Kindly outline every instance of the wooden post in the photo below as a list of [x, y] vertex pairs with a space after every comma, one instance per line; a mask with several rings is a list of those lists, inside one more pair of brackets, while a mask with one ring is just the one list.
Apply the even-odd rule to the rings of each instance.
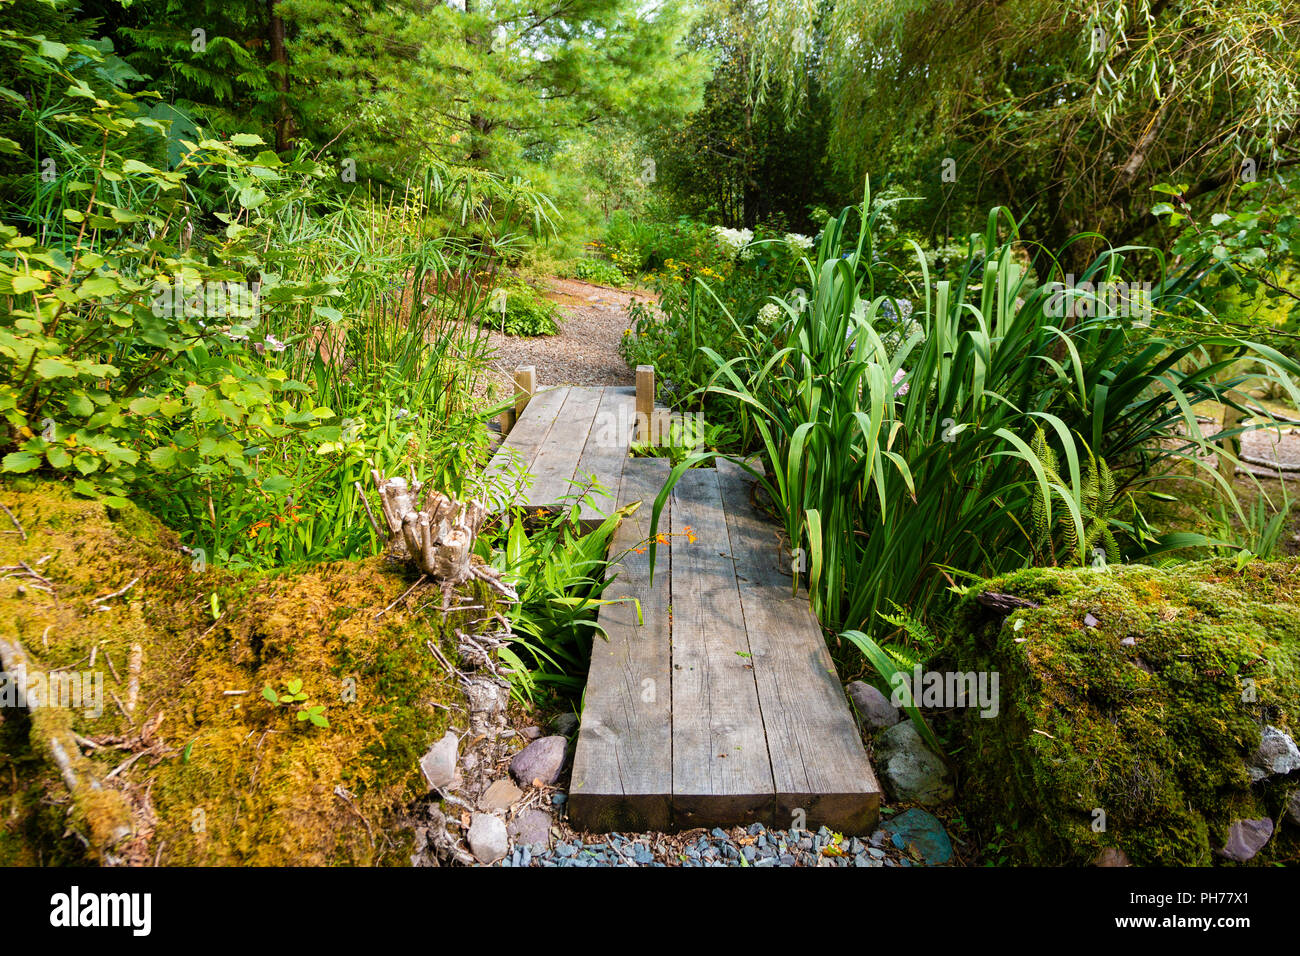
[[655, 395], [655, 374], [654, 367], [650, 365], [639, 365], [636, 371], [636, 416], [638, 432], [638, 440], [642, 442], [650, 442], [654, 433], [653, 422]]
[[516, 418], [522, 414], [532, 396], [536, 390], [536, 381], [535, 366], [517, 366], [514, 375], [515, 393], [516, 397], [515, 404], [515, 414]]
[[516, 411], [512, 408], [508, 408], [499, 413], [498, 420], [503, 438], [508, 436], [515, 423], [516, 417]]

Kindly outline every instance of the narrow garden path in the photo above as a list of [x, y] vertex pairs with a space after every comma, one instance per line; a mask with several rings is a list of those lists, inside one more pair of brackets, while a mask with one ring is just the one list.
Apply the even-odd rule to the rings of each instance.
[[619, 354], [619, 345], [624, 331], [628, 326], [627, 306], [632, 300], [648, 301], [652, 296], [645, 290], [625, 290], [557, 277], [546, 277], [547, 298], [559, 304], [559, 335], [529, 338], [490, 333], [490, 342], [495, 352], [492, 362], [492, 381], [499, 383], [502, 395], [511, 393], [513, 370], [520, 365], [535, 365], [538, 380], [551, 385], [632, 385], [636, 378]]

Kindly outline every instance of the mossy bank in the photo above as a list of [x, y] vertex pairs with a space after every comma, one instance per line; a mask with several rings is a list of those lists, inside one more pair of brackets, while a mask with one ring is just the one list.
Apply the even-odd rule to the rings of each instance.
[[[1252, 782], [1247, 766], [1269, 724], [1295, 737], [1300, 719], [1300, 560], [1270, 562], [1221, 560], [1186, 564], [1167, 570], [1133, 566], [1094, 570], [1028, 570], [974, 586], [959, 608], [952, 639], [936, 667], [1000, 673], [1001, 708], [996, 718], [981, 718], [976, 710], [957, 710], [946, 726], [961, 776], [960, 796], [967, 819], [1014, 858], [1035, 864], [1089, 864], [1108, 847], [1122, 851], [1134, 864], [1203, 865], [1218, 862], [1232, 821], [1268, 818], [1276, 825], [1271, 840], [1250, 862], [1260, 864], [1300, 861], [1299, 828], [1285, 817], [1286, 800], [1300, 783], [1297, 773]], [[976, 594], [1009, 594], [1036, 604], [1006, 614], [982, 605]]]
[[[405, 864], [411, 848], [402, 823], [406, 808], [426, 794], [418, 758], [465, 707], [460, 690], [426, 646], [432, 640], [454, 662], [454, 629], [467, 630], [495, 609], [490, 595], [476, 586], [465, 604], [479, 609], [443, 614], [441, 592], [427, 589], [402, 598], [414, 581], [382, 557], [321, 565], [269, 575], [237, 575], [210, 568], [181, 552], [177, 538], [141, 510], [74, 498], [59, 484], [30, 481], [0, 485], [0, 496], [20, 526], [0, 537], [0, 566], [19, 570], [0, 581], [0, 628], [26, 650], [29, 670], [86, 672], [86, 686], [102, 679], [102, 714], [95, 707], [0, 709], [0, 864], [79, 863], [94, 859], [95, 835], [106, 829], [97, 809], [78, 805], [46, 753], [51, 727], [75, 734], [91, 774], [130, 816], [131, 835], [114, 846], [114, 856], [127, 862], [173, 864]], [[302, 702], [276, 705], [262, 695], [267, 685], [280, 692], [289, 681], [301, 681]], [[302, 706], [323, 707], [326, 728], [297, 717]], [[135, 581], [121, 596], [96, 601]]]

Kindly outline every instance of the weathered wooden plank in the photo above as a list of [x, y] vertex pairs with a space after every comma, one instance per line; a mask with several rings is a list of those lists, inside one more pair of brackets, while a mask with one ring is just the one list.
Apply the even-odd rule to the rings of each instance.
[[573, 493], [572, 483], [580, 456], [589, 436], [604, 389], [585, 387], [570, 387], [565, 401], [531, 465], [534, 481], [528, 495], [529, 506], [543, 507], [559, 503], [562, 497]]
[[770, 821], [775, 811], [775, 791], [734, 567], [716, 470], [694, 468], [683, 475], [672, 495], [672, 636], [673, 816], [676, 827], [746, 824], [756, 820]]
[[741, 602], [776, 791], [777, 826], [789, 827], [801, 822], [812, 830], [824, 825], [845, 833], [867, 833], [875, 827], [881, 796], [880, 787], [866, 755], [821, 630], [805, 594], [792, 595], [792, 579], [778, 567], [773, 526], [756, 512], [749, 497], [751, 476], [733, 462], [718, 461], [719, 482], [737, 575]]
[[[568, 396], [569, 388], [562, 387], [543, 390], [531, 398], [525, 411], [519, 417], [503, 444], [494, 455], [484, 473], [485, 479], [494, 479], [499, 475], [515, 471], [529, 471], [540, 448], [548, 436], [557, 415]], [[504, 494], [505, 500], [493, 503], [496, 507], [525, 502], [527, 496], [522, 481], [514, 481]]]
[[574, 480], [577, 487], [584, 487], [587, 480], [594, 475], [598, 483], [609, 489], [610, 494], [593, 493], [593, 504], [583, 503], [580, 514], [580, 523], [595, 524], [614, 509], [624, 467], [627, 462], [635, 424], [635, 391], [630, 387], [611, 386], [605, 389], [585, 447], [578, 462]]
[[643, 623], [638, 627], [636, 608], [630, 601], [601, 608], [598, 619], [608, 639], [594, 638], [582, 720], [576, 749], [569, 798], [570, 821], [579, 828], [595, 831], [665, 829], [669, 826], [672, 785], [672, 711], [669, 620], [670, 554], [667, 549], [659, 555], [653, 589], [649, 584], [648, 552], [636, 553], [648, 536], [652, 501], [668, 478], [668, 461], [663, 459], [636, 459], [623, 471], [617, 501], [619, 507], [642, 500], [642, 507], [621, 522], [612, 542], [611, 553], [614, 558], [627, 552], [608, 573], [616, 577], [605, 593], [606, 598], [635, 597], [640, 600]]

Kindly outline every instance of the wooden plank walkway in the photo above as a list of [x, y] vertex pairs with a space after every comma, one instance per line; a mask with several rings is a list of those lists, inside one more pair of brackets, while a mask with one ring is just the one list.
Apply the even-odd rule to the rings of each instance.
[[613, 511], [623, 468], [629, 454], [635, 423], [635, 390], [630, 387], [573, 387], [546, 388], [534, 394], [485, 471], [489, 479], [500, 477], [505, 488], [493, 501], [494, 510], [516, 505], [551, 511], [574, 503], [566, 498], [593, 489], [592, 502], [583, 502], [579, 519], [584, 526], [594, 524]]
[[[645, 623], [639, 628], [631, 605], [603, 607], [599, 618], [609, 637], [594, 644], [569, 796], [570, 820], [579, 828], [598, 832], [724, 826], [761, 822], [771, 826], [827, 826], [844, 833], [870, 833], [877, 821], [881, 794], [820, 629], [804, 595], [792, 596], [790, 578], [778, 568], [776, 528], [762, 520], [749, 501], [749, 475], [727, 461], [717, 468], [686, 472], [670, 497], [660, 527], [671, 529], [670, 545], [659, 549], [653, 588], [648, 586], [648, 554], [628, 553], [610, 572], [619, 575], [605, 596], [640, 596]], [[629, 461], [620, 490], [620, 505], [643, 499], [642, 509], [621, 524], [614, 555], [647, 537], [651, 502], [667, 477], [666, 464], [653, 458]], [[671, 701], [664, 700], [663, 674], [671, 674]]]
[[659, 413], [653, 407], [653, 369], [638, 369], [638, 389], [573, 387], [536, 390], [530, 370], [520, 370], [517, 416], [509, 416], [507, 437], [488, 470], [506, 481], [506, 503], [551, 510], [595, 479], [608, 490], [579, 514], [588, 526], [616, 508], [642, 501], [641, 507], [622, 521], [612, 541], [607, 598], [636, 598], [641, 610], [631, 600], [602, 607], [598, 618], [608, 637], [594, 642], [569, 796], [570, 819], [575, 826], [592, 831], [681, 829], [762, 822], [772, 826], [830, 827], [844, 833], [866, 833], [875, 827], [881, 794], [807, 595], [792, 595], [790, 576], [779, 566], [777, 530], [750, 503], [751, 476], [729, 461], [683, 474], [659, 521], [668, 543], [660, 546], [652, 583], [646, 548], [653, 500], [669, 478], [668, 460], [628, 455], [635, 433]]

